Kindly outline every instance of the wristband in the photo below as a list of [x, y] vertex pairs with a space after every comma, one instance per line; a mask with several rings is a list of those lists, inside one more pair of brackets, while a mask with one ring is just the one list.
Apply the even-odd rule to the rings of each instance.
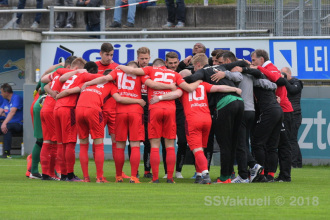
[[161, 100], [164, 98], [161, 96], [158, 97], [160, 101]]

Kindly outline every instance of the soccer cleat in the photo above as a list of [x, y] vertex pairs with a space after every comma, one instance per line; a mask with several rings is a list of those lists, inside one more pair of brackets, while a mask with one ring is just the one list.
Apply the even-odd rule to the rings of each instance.
[[4, 151], [4, 155], [3, 153], [2, 158], [11, 159], [12, 158], [9, 151]]
[[43, 173], [41, 180], [49, 180], [54, 181], [58, 181], [61, 180], [55, 177], [52, 177], [48, 175], [44, 175]]
[[291, 182], [291, 178], [284, 178], [280, 176], [279, 176], [275, 178], [274, 181], [275, 182]]
[[267, 182], [274, 182], [274, 177], [270, 175], [267, 175], [266, 180], [267, 178]]
[[96, 183], [109, 183], [109, 181], [107, 181], [105, 177], [99, 177], [101, 178], [97, 178]]
[[153, 177], [152, 173], [145, 173], [144, 176], [146, 178], [152, 178]]
[[127, 176], [123, 171], [122, 174], [122, 178], [126, 179], [130, 179], [130, 176]]
[[26, 176], [28, 179], [31, 173], [30, 171], [26, 171], [25, 177]]
[[176, 172], [175, 175], [175, 177], [180, 179], [184, 178], [181, 173], [182, 172]]
[[238, 175], [235, 179], [231, 180], [231, 183], [249, 183], [250, 182], [249, 179], [243, 179]]
[[43, 176], [39, 173], [34, 173], [36, 174], [31, 173], [29, 177], [31, 179], [41, 179], [42, 177]]
[[267, 180], [266, 176], [262, 175], [259, 176], [261, 177], [257, 178], [259, 179], [253, 182], [262, 182], [260, 183], [268, 182], [268, 178]]
[[90, 182], [90, 177], [88, 176], [86, 177], [84, 177], [83, 182]]
[[176, 25], [171, 22], [167, 22], [166, 24], [161, 27], [166, 28], [171, 28], [176, 27], [174, 26]]
[[32, 29], [35, 29], [39, 27], [39, 23], [35, 21], [34, 21], [32, 25], [31, 26]]
[[167, 179], [167, 183], [172, 183], [172, 184], [176, 182], [173, 180], [173, 178], [170, 179]]
[[163, 179], [167, 179], [167, 174], [165, 174], [163, 178]]
[[72, 179], [68, 179], [65, 181], [72, 182], [82, 182], [84, 181], [77, 176], [75, 174]]
[[250, 172], [250, 183], [253, 182], [257, 182], [260, 177], [260, 173], [262, 172], [264, 168], [260, 165], [259, 164], [255, 164], [255, 166], [249, 170]]
[[196, 179], [197, 173], [196, 171], [193, 176], [192, 175], [191, 179]]
[[61, 174], [60, 182], [61, 181], [66, 181], [67, 179], [67, 175], [63, 174]]
[[[199, 182], [199, 184], [211, 184], [212, 182], [210, 178], [209, 173], [206, 174], [202, 176], [202, 181]], [[197, 177], [196, 178], [197, 180]]]
[[221, 181], [219, 176], [216, 180], [217, 181], [212, 182], [215, 184], [220, 184], [223, 183], [221, 184], [231, 183], [231, 179], [230, 178], [225, 181]]
[[115, 182], [118, 183], [123, 182], [123, 180], [122, 176], [116, 176], [116, 178]]
[[203, 180], [202, 176], [198, 175], [197, 174], [194, 182], [194, 183], [198, 184]]
[[154, 181], [152, 180], [148, 183], [159, 183], [159, 179], [155, 180]]
[[133, 177], [133, 175], [130, 179], [129, 183], [141, 183], [137, 177]]

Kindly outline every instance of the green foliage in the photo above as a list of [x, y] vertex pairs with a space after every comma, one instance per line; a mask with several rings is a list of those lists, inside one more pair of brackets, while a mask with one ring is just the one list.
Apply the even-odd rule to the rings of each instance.
[[[0, 159], [0, 171], [1, 175], [0, 182], [1, 189], [0, 198], [0, 207], [1, 219], [145, 219], [216, 219], [220, 218], [231, 219], [327, 219], [330, 213], [329, 209], [330, 203], [329, 197], [330, 191], [330, 170], [328, 166], [316, 167], [307, 166], [301, 169], [292, 169], [292, 183], [269, 183], [196, 185], [190, 177], [194, 174], [194, 165], [184, 165], [182, 174], [186, 179], [175, 179], [176, 184], [167, 184], [163, 178], [160, 184], [149, 184], [150, 179], [140, 178], [141, 184], [129, 184], [126, 178], [123, 183], [114, 183], [115, 170], [113, 161], [106, 161], [104, 165], [104, 174], [111, 183], [95, 184], [95, 166], [94, 161], [89, 161], [89, 170], [92, 182], [88, 183], [45, 181], [29, 179], [24, 176], [26, 169], [26, 161], [22, 159]], [[266, 201], [266, 204], [256, 205], [241, 205], [237, 203], [223, 203], [227, 198], [231, 201], [237, 202], [237, 198], [260, 199]], [[211, 178], [215, 179], [219, 174], [219, 166], [211, 166]], [[77, 160], [75, 166], [76, 173], [80, 178], [82, 175], [79, 161]], [[125, 161], [124, 170], [126, 174], [130, 173], [129, 161]], [[275, 203], [279, 198], [283, 198], [285, 203], [281, 205]], [[164, 165], [160, 164], [160, 177], [164, 176], [163, 169]], [[141, 161], [140, 174], [143, 174], [143, 164]], [[218, 201], [223, 201], [220, 205]]]

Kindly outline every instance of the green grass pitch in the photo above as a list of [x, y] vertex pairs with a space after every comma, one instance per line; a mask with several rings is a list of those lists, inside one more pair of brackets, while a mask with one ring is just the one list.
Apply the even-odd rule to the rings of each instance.
[[[301, 169], [292, 169], [292, 183], [264, 183], [242, 184], [220, 184], [202, 185], [194, 184], [191, 178], [195, 168], [191, 165], [184, 165], [182, 173], [185, 179], [175, 179], [176, 184], [167, 184], [163, 178], [160, 184], [149, 184], [150, 179], [140, 178], [141, 184], [128, 184], [129, 180], [125, 178], [124, 183], [114, 183], [115, 170], [113, 161], [106, 161], [104, 167], [105, 175], [111, 183], [95, 184], [95, 166], [93, 161], [89, 161], [89, 170], [92, 179], [91, 183], [44, 181], [25, 178], [26, 164], [26, 159], [0, 159], [0, 219], [328, 219], [330, 212], [330, 170], [329, 166], [312, 167], [308, 165]], [[219, 166], [211, 166], [211, 174], [212, 180], [219, 176]], [[75, 169], [78, 176], [82, 177], [79, 161], [76, 161]], [[126, 161], [124, 167], [126, 174], [130, 173], [129, 161]], [[160, 177], [164, 176], [162, 163], [160, 169]], [[144, 170], [141, 162], [140, 173]]]

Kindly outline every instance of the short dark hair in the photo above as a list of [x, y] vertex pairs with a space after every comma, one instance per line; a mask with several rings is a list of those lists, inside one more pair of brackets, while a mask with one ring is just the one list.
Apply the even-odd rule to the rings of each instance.
[[219, 53], [225, 50], [221, 49], [216, 49], [218, 50], [213, 50], [211, 53], [211, 55], [212, 57], [217, 55]]
[[166, 61], [168, 61], [168, 58], [177, 58], [178, 60], [178, 54], [175, 52], [168, 52], [166, 55]]
[[103, 75], [107, 75], [114, 70], [110, 69], [106, 69], [103, 73]]
[[84, 66], [84, 70], [85, 69], [90, 73], [98, 73], [98, 67], [96, 63], [92, 61], [87, 62]]
[[263, 57], [265, 62], [269, 60], [269, 56], [267, 52], [266, 51], [261, 49], [258, 49], [254, 51], [251, 53], [251, 57], [254, 53], [255, 54], [257, 58]]
[[136, 65], [136, 67], [139, 67], [138, 63], [134, 61], [131, 61], [127, 63], [127, 66]]
[[161, 66], [165, 66], [165, 61], [164, 60], [160, 58], [157, 58], [153, 61], [152, 65], [155, 66], [160, 67]]
[[222, 57], [223, 53], [227, 52], [229, 50], [223, 50], [219, 52], [216, 54], [216, 59], [220, 59], [218, 58]]
[[228, 59], [232, 62], [238, 61], [237, 60], [237, 59], [235, 55], [231, 51], [227, 51], [223, 53], [222, 56], [224, 60], [227, 59]]
[[5, 84], [2, 84], [0, 88], [5, 92], [9, 93], [13, 93], [12, 87], [7, 83], [3, 83]]
[[114, 50], [113, 45], [110, 43], [103, 43], [101, 46], [101, 52], [110, 52]]
[[67, 68], [70, 64], [71, 66], [71, 64], [73, 61], [74, 60], [78, 57], [75, 56], [69, 56], [65, 61], [64, 67]]

